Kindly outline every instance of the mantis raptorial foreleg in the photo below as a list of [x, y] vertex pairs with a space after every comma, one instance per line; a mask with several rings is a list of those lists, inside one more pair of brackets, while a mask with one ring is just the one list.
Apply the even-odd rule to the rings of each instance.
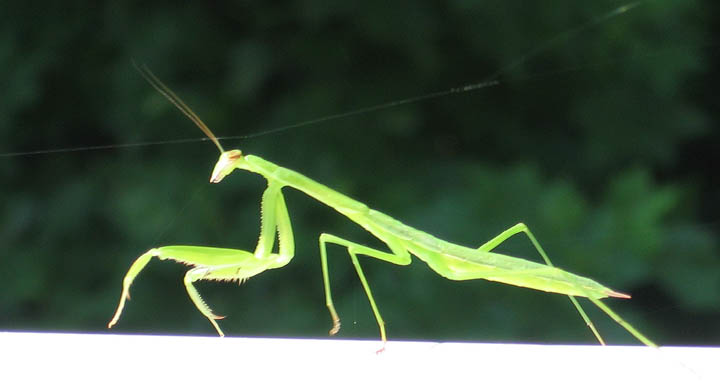
[[363, 286], [378, 324], [383, 343], [387, 341], [385, 330], [384, 323], [373, 297], [369, 286], [357, 258], [358, 254], [372, 257], [384, 261], [399, 265], [408, 265], [411, 261], [410, 255], [404, 247], [391, 241], [386, 242], [393, 253], [381, 251], [350, 241], [341, 238], [331, 234], [323, 233], [319, 237], [321, 256], [321, 260], [326, 299], [326, 303], [333, 321], [333, 327], [330, 331], [331, 335], [338, 332], [341, 324], [333, 303], [330, 287], [327, 260], [327, 243], [332, 243], [346, 247]]
[[267, 189], [263, 193], [261, 204], [261, 224], [259, 240], [254, 255], [259, 258], [265, 258], [273, 256], [272, 251], [274, 244], [276, 233], [279, 240], [279, 251], [277, 255], [284, 266], [294, 257], [294, 237], [286, 204], [282, 192], [282, 187], [269, 180]]
[[[209, 320], [220, 335], [225, 336], [216, 321], [225, 317], [215, 315], [199, 294], [193, 283], [200, 280], [237, 281], [241, 282], [268, 269], [282, 267], [290, 261], [294, 254], [294, 241], [288, 211], [279, 186], [269, 183], [261, 202], [262, 215], [260, 236], [255, 253], [234, 249], [193, 246], [167, 246], [152, 249], [139, 257], [132, 265], [123, 281], [123, 290], [118, 307], [107, 327], [112, 327], [118, 320], [123, 310], [125, 301], [130, 299], [129, 289], [134, 279], [154, 256], [162, 260], [169, 259], [196, 267], [187, 272], [184, 278], [184, 283], [189, 296], [200, 312]], [[279, 240], [279, 253], [272, 253], [277, 232]]]
[[[535, 248], [548, 266], [554, 267], [552, 263], [542, 247], [527, 226], [523, 223], [518, 223], [487, 242], [479, 247], [478, 250], [489, 252], [514, 235], [521, 233], [525, 233]], [[579, 313], [586, 324], [591, 330], [599, 342], [605, 346], [605, 342], [590, 319], [585, 312], [582, 307], [574, 296], [568, 295], [569, 298]]]
[[215, 320], [223, 319], [226, 316], [219, 316], [214, 314], [211, 309], [204, 301], [195, 287], [192, 283], [201, 280], [238, 280], [242, 282], [249, 277], [237, 277], [240, 272], [240, 267], [236, 266], [223, 267], [210, 269], [203, 267], [197, 267], [190, 270], [186, 273], [183, 281], [189, 296], [198, 309], [212, 324], [220, 336], [224, 336], [224, 334]]
[[251, 253], [243, 250], [194, 246], [166, 246], [152, 249], [139, 257], [133, 264], [123, 280], [123, 290], [118, 307], [107, 327], [112, 327], [118, 320], [123, 310], [125, 301], [130, 299], [129, 289], [134, 279], [148, 263], [152, 257], [157, 257], [161, 260], [171, 259], [178, 262], [195, 266], [185, 274], [184, 281], [188, 294], [200, 312], [208, 318], [222, 337], [222, 331], [214, 320], [224, 318], [214, 315], [192, 284], [194, 282], [200, 280], [236, 280], [243, 281], [267, 268], [258, 271], [258, 268], [268, 263], [268, 261], [258, 259]]

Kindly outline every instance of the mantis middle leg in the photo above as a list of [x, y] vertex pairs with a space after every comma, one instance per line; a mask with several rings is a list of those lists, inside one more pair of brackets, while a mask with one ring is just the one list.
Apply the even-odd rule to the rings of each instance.
[[369, 301], [379, 327], [383, 346], [387, 340], [385, 330], [384, 323], [373, 297], [371, 291], [361, 267], [357, 259], [357, 255], [366, 255], [384, 261], [399, 265], [407, 265], [411, 263], [411, 258], [405, 247], [391, 239], [384, 240], [393, 253], [376, 250], [336, 236], [331, 234], [323, 233], [319, 238], [323, 279], [326, 297], [326, 303], [333, 321], [333, 326], [329, 333], [333, 335], [339, 331], [341, 324], [333, 303], [330, 287], [327, 263], [327, 243], [332, 243], [346, 247]]

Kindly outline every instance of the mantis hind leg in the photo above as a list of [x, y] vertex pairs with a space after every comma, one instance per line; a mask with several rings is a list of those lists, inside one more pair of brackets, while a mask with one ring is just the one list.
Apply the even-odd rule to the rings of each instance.
[[[521, 232], [526, 234], [547, 265], [553, 266], [544, 250], [525, 224], [519, 223], [514, 226], [506, 230], [477, 249], [485, 251], [489, 251], [493, 249], [510, 237]], [[644, 344], [651, 347], [657, 347], [657, 345], [647, 338], [598, 299], [591, 296], [586, 297], [611, 318]], [[605, 343], [593, 324], [574, 296], [568, 296], [586, 323], [600, 343], [604, 345]]]
[[333, 320], [333, 326], [329, 333], [333, 335], [339, 331], [341, 324], [333, 303], [330, 287], [327, 263], [327, 243], [332, 243], [346, 247], [369, 301], [379, 327], [382, 341], [384, 346], [386, 338], [384, 323], [362, 269], [357, 259], [357, 255], [364, 255], [395, 264], [402, 265], [410, 264], [411, 260], [409, 253], [402, 246], [391, 241], [387, 243], [393, 253], [376, 250], [363, 245], [358, 244], [327, 233], [322, 233], [319, 239], [320, 245], [323, 279], [326, 297], [326, 304]]
[[[515, 234], [525, 233], [535, 248], [548, 266], [555, 267], [552, 263], [542, 247], [531, 232], [524, 223], [519, 223], [504, 231], [500, 234], [478, 248], [480, 250], [489, 252]], [[600, 344], [605, 345], [605, 342], [590, 319], [585, 312], [582, 307], [574, 296], [570, 295], [568, 297], [579, 313], [586, 324], [591, 330]], [[623, 322], [620, 324], [627, 329], [627, 323]], [[638, 336], [630, 330], [629, 330], [633, 335]], [[614, 318], [609, 312], [608, 314], [614, 319]]]

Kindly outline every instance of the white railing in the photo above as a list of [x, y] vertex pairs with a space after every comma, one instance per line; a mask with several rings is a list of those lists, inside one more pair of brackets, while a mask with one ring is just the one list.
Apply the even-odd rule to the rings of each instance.
[[579, 346], [412, 342], [390, 341], [382, 353], [376, 354], [381, 345], [378, 341], [352, 341], [329, 338], [318, 340], [119, 335], [115, 334], [0, 333], [0, 391], [196, 391], [200, 392], [277, 390], [286, 391], [461, 391], [472, 390], [495, 391], [679, 391], [720, 390], [720, 348], [668, 347], [657, 349], [640, 346]]

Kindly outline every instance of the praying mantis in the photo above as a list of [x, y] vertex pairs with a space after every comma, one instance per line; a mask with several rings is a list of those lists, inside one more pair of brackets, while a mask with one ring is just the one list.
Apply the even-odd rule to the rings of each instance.
[[[201, 280], [232, 281], [242, 282], [264, 271], [284, 267], [293, 259], [295, 250], [291, 219], [281, 190], [286, 187], [295, 189], [330, 207], [357, 224], [386, 244], [389, 250], [378, 250], [329, 233], [320, 233], [319, 240], [322, 273], [326, 304], [332, 320], [331, 336], [339, 331], [341, 324], [333, 303], [328, 272], [327, 247], [329, 243], [346, 248], [363, 287], [378, 325], [383, 347], [387, 340], [384, 322], [358, 259], [359, 255], [402, 266], [410, 264], [413, 256], [424, 262], [439, 275], [452, 280], [483, 279], [547, 292], [567, 295], [584, 321], [601, 344], [605, 342], [575, 297], [585, 297], [641, 342], [650, 347], [658, 347], [600, 300], [607, 297], [630, 298], [630, 296], [613, 290], [585, 277], [570, 273], [555, 267], [535, 237], [525, 224], [518, 223], [477, 248], [470, 248], [442, 240], [410, 226], [288, 168], [282, 167], [257, 156], [243, 154], [240, 150], [225, 151], [213, 133], [187, 105], [145, 67], [140, 67], [143, 77], [201, 129], [221, 152], [210, 178], [210, 183], [218, 183], [235, 170], [239, 169], [259, 174], [267, 180], [267, 187], [262, 196], [260, 235], [254, 252], [236, 249], [177, 245], [150, 249], [135, 260], [124, 278], [122, 292], [117, 309], [107, 328], [112, 328], [119, 320], [126, 302], [130, 298], [129, 289], [135, 278], [154, 256], [162, 260], [170, 259], [194, 267], [185, 273], [184, 284], [190, 298], [197, 308], [210, 322], [221, 337], [225, 335], [216, 321], [224, 317], [215, 314], [202, 298], [193, 283]], [[543, 260], [545, 264], [493, 252], [496, 247], [512, 236], [523, 233], [528, 238]], [[274, 253], [276, 236], [278, 240], [278, 252]]]

